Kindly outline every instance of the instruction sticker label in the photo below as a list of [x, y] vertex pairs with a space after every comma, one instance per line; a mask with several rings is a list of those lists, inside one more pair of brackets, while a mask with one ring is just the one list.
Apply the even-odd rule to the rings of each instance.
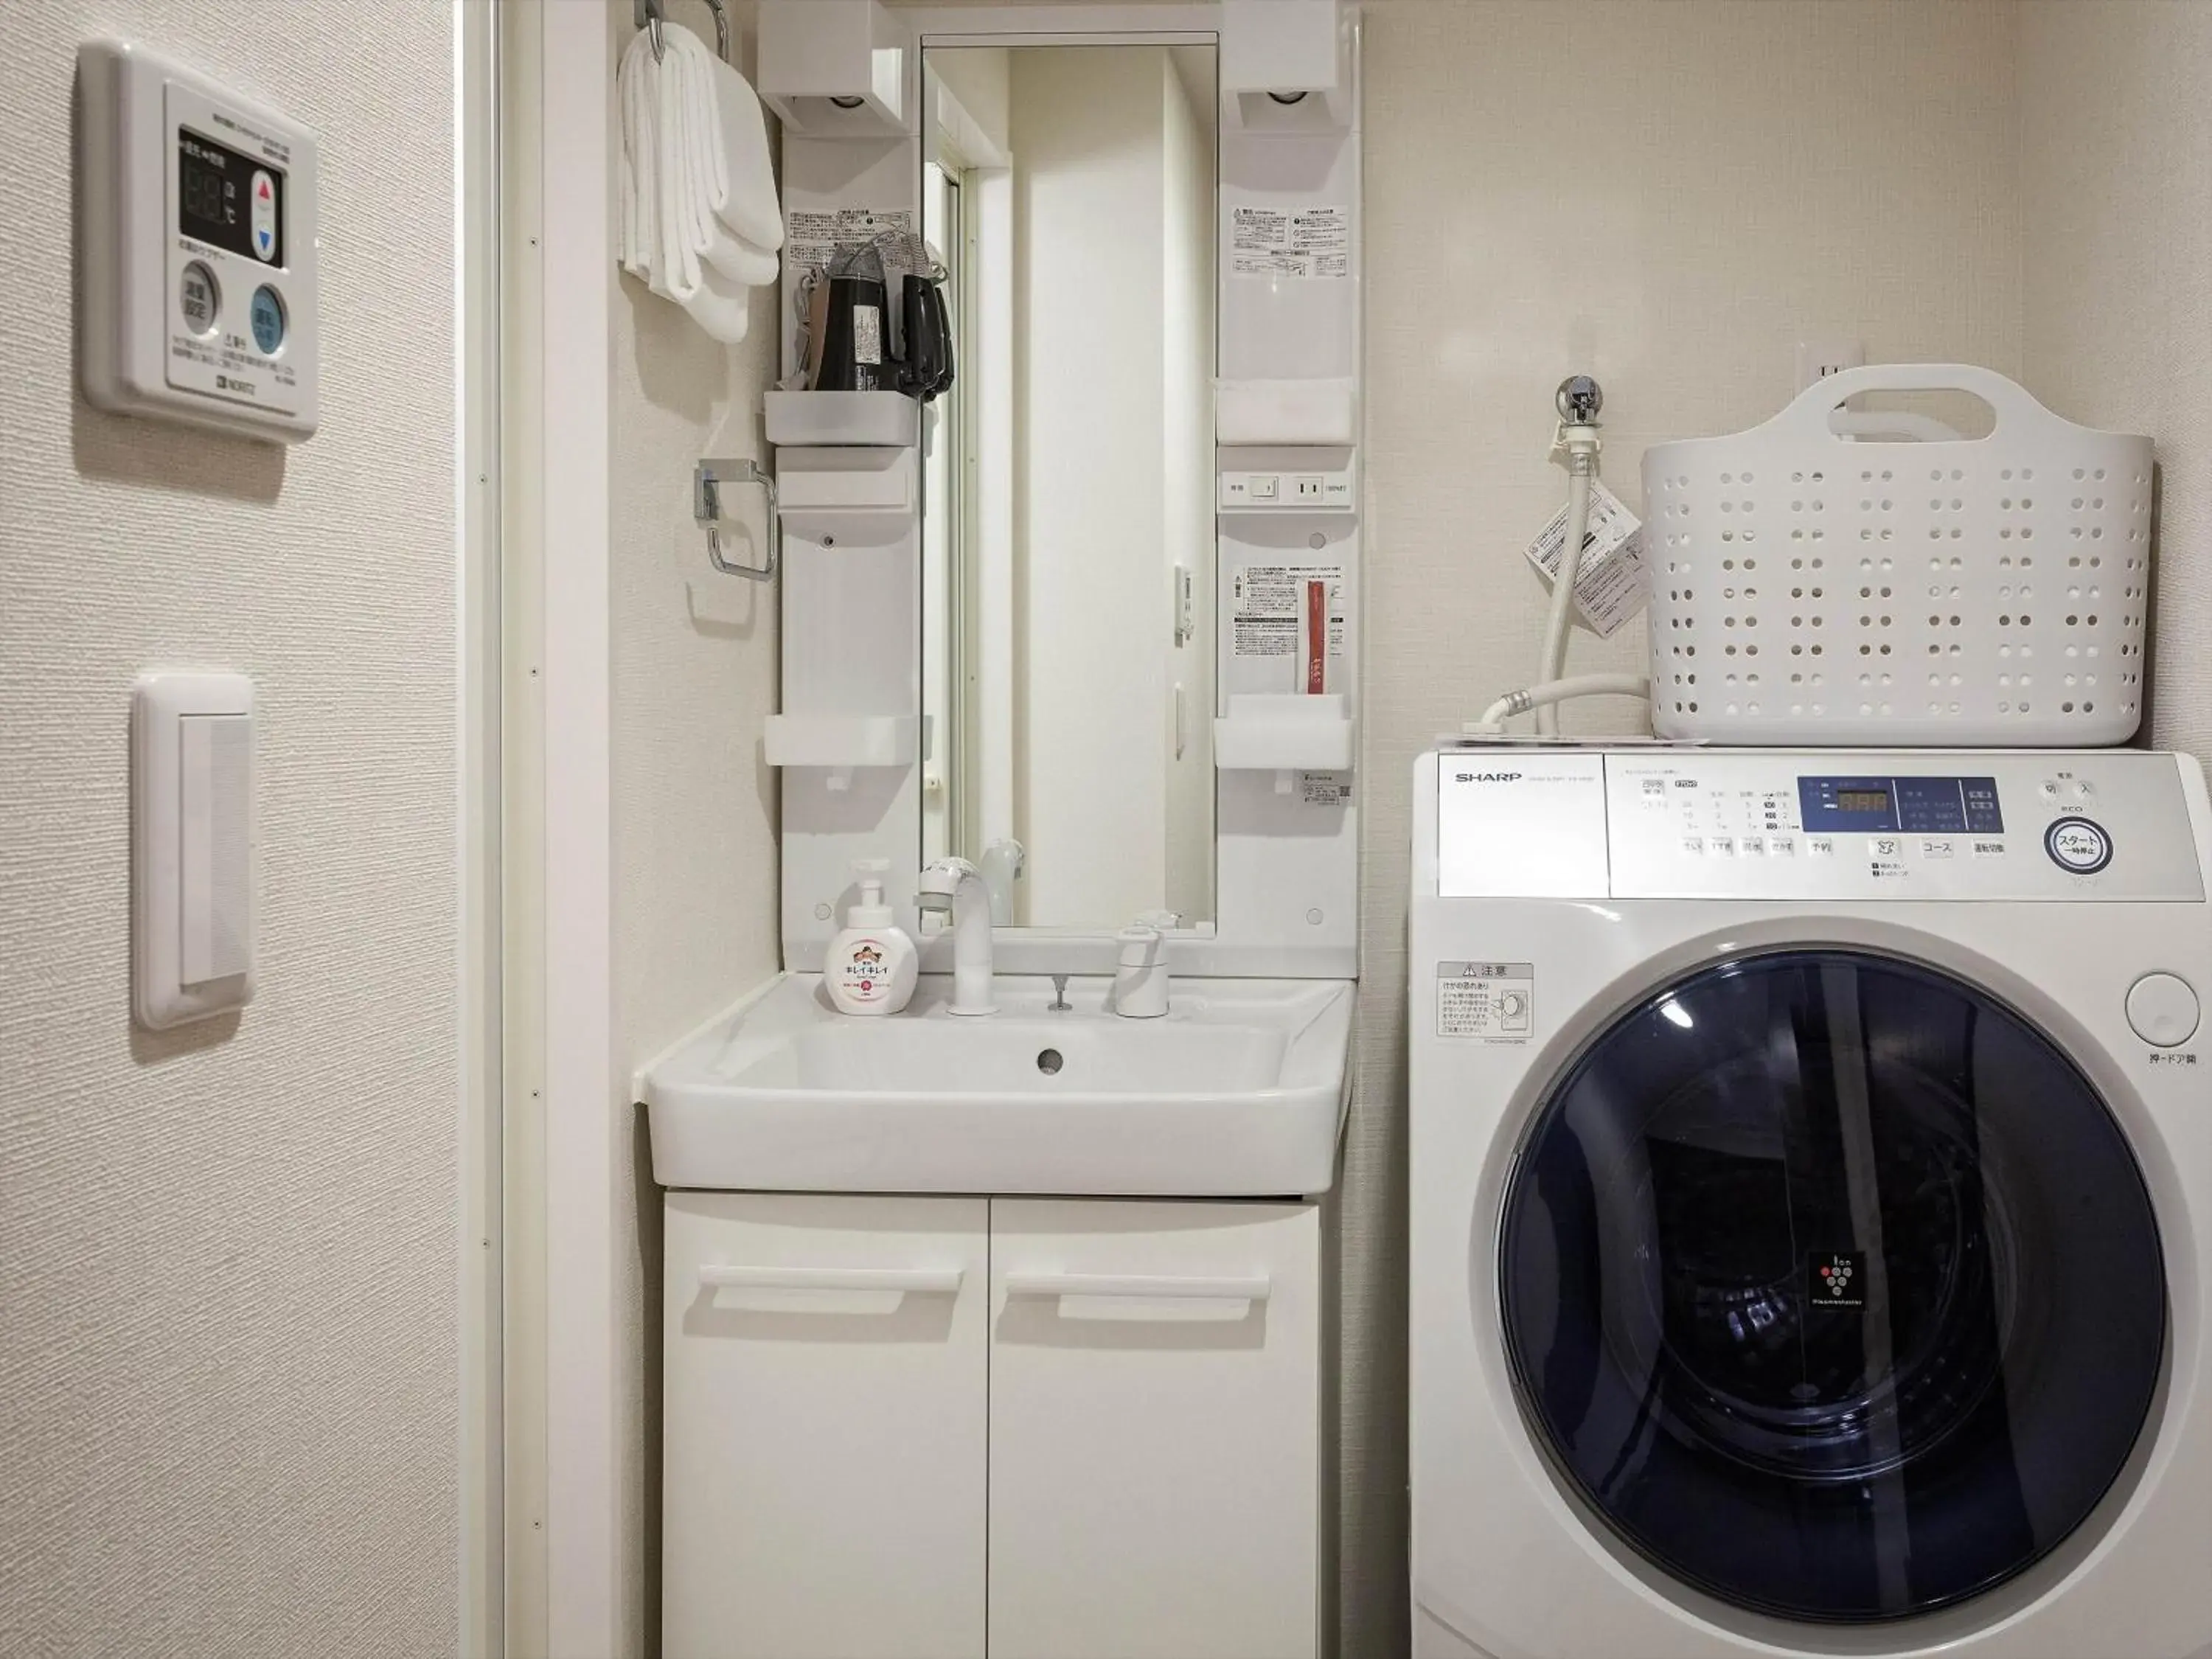
[[1349, 774], [1304, 772], [1299, 775], [1301, 796], [1305, 804], [1317, 805], [1339, 805], [1349, 803], [1352, 793], [1352, 780]]
[[[1575, 606], [1584, 625], [1604, 638], [1645, 608], [1650, 579], [1644, 558], [1641, 524], [1600, 480], [1593, 479], [1589, 520], [1575, 584]], [[1549, 580], [1556, 578], [1565, 544], [1568, 508], [1563, 504], [1542, 532], [1525, 549], [1526, 556]]]
[[1330, 659], [1342, 659], [1346, 650], [1345, 570], [1341, 564], [1324, 565], [1248, 565], [1238, 568], [1232, 586], [1232, 653], [1237, 658], [1295, 658], [1297, 654], [1304, 584], [1316, 580], [1328, 583]]
[[1231, 209], [1233, 273], [1241, 276], [1276, 276], [1318, 280], [1345, 280], [1351, 276], [1351, 212], [1342, 204], [1314, 204], [1288, 210], [1242, 205]]
[[1532, 963], [1447, 960], [1437, 963], [1437, 1035], [1441, 1037], [1525, 1042], [1533, 1034], [1534, 970]]
[[826, 271], [834, 251], [839, 246], [869, 242], [888, 231], [912, 235], [915, 222], [912, 210], [846, 208], [830, 211], [792, 211], [787, 215], [785, 258], [793, 272]]

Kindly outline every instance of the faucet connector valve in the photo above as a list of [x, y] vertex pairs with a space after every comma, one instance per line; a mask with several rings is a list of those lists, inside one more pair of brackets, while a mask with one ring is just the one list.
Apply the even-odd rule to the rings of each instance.
[[1576, 374], [1561, 382], [1555, 395], [1555, 406], [1563, 426], [1595, 426], [1604, 401], [1601, 388], [1594, 378], [1586, 374]]

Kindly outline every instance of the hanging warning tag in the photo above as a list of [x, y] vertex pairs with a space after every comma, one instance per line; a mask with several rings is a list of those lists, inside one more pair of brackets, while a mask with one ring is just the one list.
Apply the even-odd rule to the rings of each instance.
[[[1641, 523], [1600, 480], [1593, 479], [1589, 520], [1575, 585], [1575, 607], [1583, 625], [1603, 638], [1645, 608], [1650, 581], [1644, 559]], [[1526, 556], [1550, 580], [1559, 569], [1565, 536], [1567, 509], [1564, 503], [1538, 538], [1525, 550]]]

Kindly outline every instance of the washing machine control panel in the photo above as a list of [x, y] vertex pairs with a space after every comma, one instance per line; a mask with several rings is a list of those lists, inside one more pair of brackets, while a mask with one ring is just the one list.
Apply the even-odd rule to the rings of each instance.
[[2206, 892], [2179, 766], [2171, 757], [2134, 751], [1940, 754], [1655, 749], [1638, 751], [1488, 750], [1444, 754], [1439, 761], [1438, 881], [1443, 896], [1826, 899], [2203, 900]]
[[2177, 765], [2165, 756], [2118, 753], [1984, 755], [1966, 764], [1955, 757], [1704, 753], [1606, 757], [1610, 889], [1616, 896], [1720, 896], [1856, 898], [2203, 898], [2204, 890]]

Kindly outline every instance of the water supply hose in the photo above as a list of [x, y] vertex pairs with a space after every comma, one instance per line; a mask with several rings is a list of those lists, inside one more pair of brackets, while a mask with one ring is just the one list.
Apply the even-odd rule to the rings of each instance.
[[[1603, 405], [1602, 390], [1592, 377], [1577, 374], [1561, 382], [1554, 396], [1559, 421], [1553, 447], [1553, 459], [1564, 459], [1569, 475], [1569, 499], [1558, 567], [1553, 576], [1535, 680], [1540, 686], [1561, 679], [1574, 611], [1574, 593], [1588, 529], [1592, 489], [1601, 445], [1597, 416]], [[1539, 735], [1556, 735], [1558, 723], [1550, 702], [1534, 703]]]
[[1491, 705], [1478, 721], [1466, 723], [1462, 729], [1466, 735], [1484, 736], [1502, 732], [1504, 720], [1534, 708], [1540, 716], [1560, 702], [1589, 696], [1625, 695], [1649, 699], [1651, 684], [1645, 677], [1626, 673], [1595, 673], [1559, 679], [1519, 690], [1501, 697]]
[[[1573, 608], [1573, 594], [1588, 525], [1591, 492], [1590, 457], [1577, 453], [1571, 457], [1568, 510], [1559, 567], [1553, 582], [1539, 665], [1539, 684], [1557, 680], [1564, 669]], [[1555, 735], [1557, 731], [1556, 712], [1549, 702], [1536, 705], [1537, 729], [1540, 735]]]

